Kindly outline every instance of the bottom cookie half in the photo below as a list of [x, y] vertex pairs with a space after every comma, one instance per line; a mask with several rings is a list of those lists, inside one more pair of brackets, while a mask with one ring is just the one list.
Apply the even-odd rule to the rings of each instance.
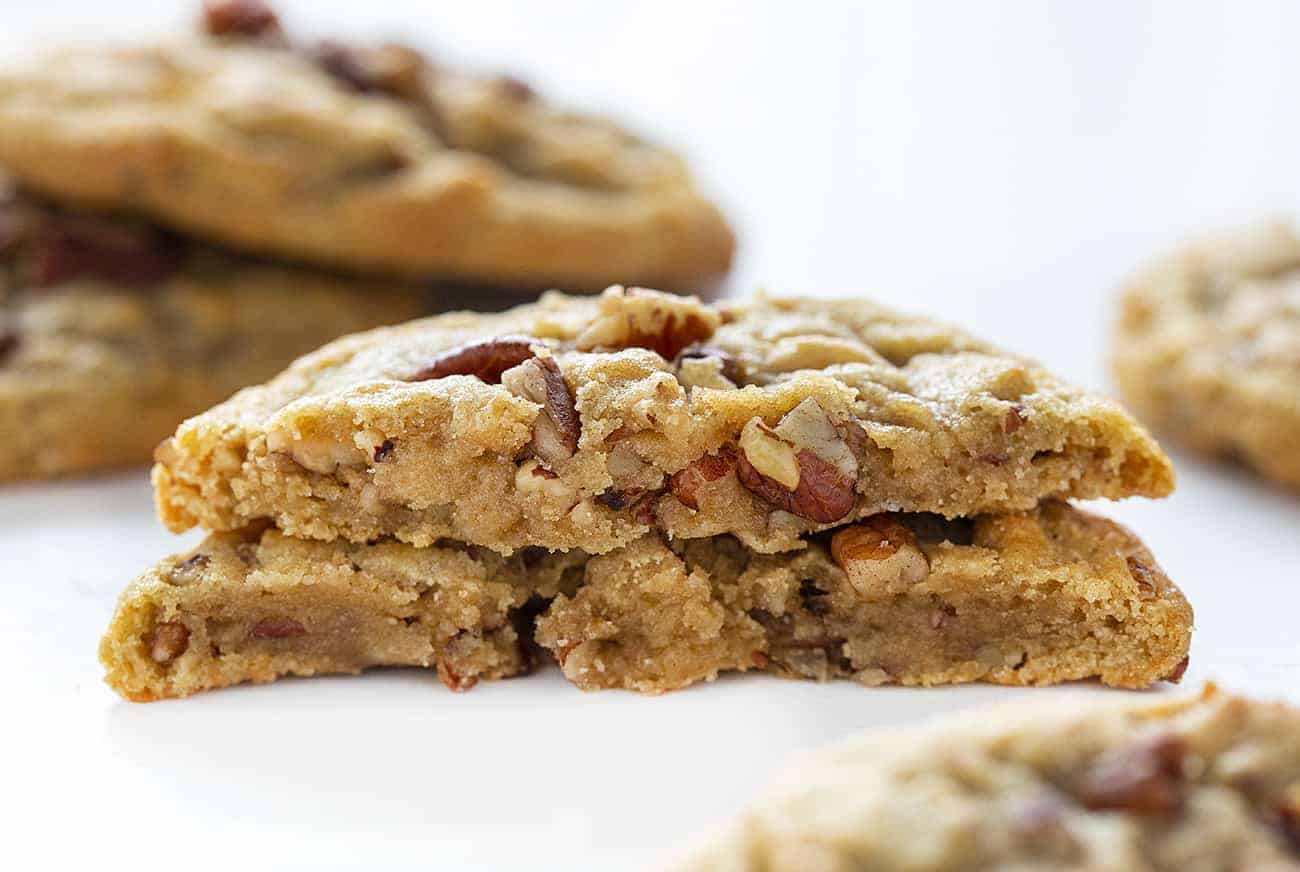
[[974, 681], [1029, 685], [1096, 677], [1110, 686], [1141, 687], [1182, 675], [1190, 639], [1192, 609], [1137, 539], [1111, 522], [1053, 501], [1035, 510], [953, 522], [926, 515], [879, 515], [810, 542], [803, 551], [774, 555], [754, 554], [729, 536], [667, 544], [655, 534], [601, 556], [524, 550], [508, 558], [474, 546], [328, 543], [291, 539], [273, 529], [211, 535], [192, 553], [166, 559], [127, 589], [100, 649], [110, 685], [130, 700], [158, 699], [241, 682], [396, 665], [431, 667], [453, 690], [525, 671], [538, 653], [550, 652], [568, 679], [583, 689], [620, 688], [656, 693], [715, 678], [720, 672], [760, 670], [795, 678], [854, 680], [864, 684], [930, 685]]

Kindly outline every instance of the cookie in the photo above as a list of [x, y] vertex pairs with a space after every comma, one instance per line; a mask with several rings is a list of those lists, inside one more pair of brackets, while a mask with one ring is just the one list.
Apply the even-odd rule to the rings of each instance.
[[458, 313], [346, 338], [298, 361], [281, 376], [187, 422], [159, 450], [154, 474], [160, 514], [170, 529], [233, 529], [268, 518], [290, 536], [361, 541], [389, 535], [422, 547], [445, 537], [509, 552], [527, 546], [605, 552], [655, 531], [680, 539], [732, 534], [753, 550], [771, 552], [802, 548], [802, 536], [886, 511], [931, 512], [951, 517], [1030, 509], [1049, 497], [1164, 496], [1174, 486], [1171, 464], [1150, 436], [1114, 403], [1064, 383], [1040, 367], [957, 330], [860, 300], [754, 299], [712, 305], [644, 290], [613, 288], [597, 299], [548, 294], [539, 303], [492, 315]]
[[0, 480], [40, 478], [147, 463], [153, 450], [183, 419], [225, 399], [241, 387], [269, 377], [298, 356], [341, 334], [406, 319], [428, 310], [426, 291], [393, 283], [353, 280], [248, 261], [178, 239], [147, 225], [59, 209], [29, 200], [0, 202], [0, 433]]
[[806, 755], [793, 765], [731, 824], [671, 868], [684, 872], [814, 872], [868, 869], [884, 872], [921, 872], [958, 869], [1127, 870], [1138, 872], [1245, 869], [1300, 870], [1300, 709], [1228, 694], [1210, 687], [1197, 697], [1098, 703], [1096, 699], [1002, 708], [951, 715], [924, 725], [874, 731]]
[[936, 516], [881, 515], [809, 543], [805, 551], [778, 555], [756, 554], [728, 535], [669, 544], [654, 533], [602, 556], [528, 549], [506, 559], [488, 549], [445, 542], [424, 549], [391, 541], [363, 544], [292, 539], [275, 530], [212, 534], [193, 552], [165, 560], [125, 591], [100, 649], [110, 685], [129, 700], [153, 700], [236, 683], [393, 665], [433, 667], [452, 690], [527, 670], [533, 652], [551, 652], [568, 678], [581, 689], [620, 688], [657, 694], [732, 671], [765, 671], [792, 678], [926, 685], [976, 681], [1038, 685], [1096, 676], [1109, 685], [1138, 688], [1182, 675], [1193, 613], [1141, 543], [1117, 524], [1050, 502], [1036, 511], [950, 523]]
[[408, 47], [291, 43], [261, 3], [230, 0], [208, 5], [204, 37], [148, 46], [67, 48], [0, 75], [0, 159], [23, 183], [58, 197], [112, 208], [138, 210], [189, 232], [244, 250], [347, 267], [494, 285], [598, 290], [616, 280], [695, 291], [717, 280], [730, 266], [734, 237], [718, 210], [698, 192], [680, 158], [608, 121], [556, 108], [516, 78], [468, 74], [431, 61]]
[[1300, 238], [1288, 223], [1266, 223], [1204, 239], [1161, 259], [1133, 280], [1125, 291], [1114, 340], [1113, 363], [1117, 382], [1137, 413], [1161, 431], [1202, 452], [1245, 462], [1264, 475], [1291, 487], [1300, 487]]

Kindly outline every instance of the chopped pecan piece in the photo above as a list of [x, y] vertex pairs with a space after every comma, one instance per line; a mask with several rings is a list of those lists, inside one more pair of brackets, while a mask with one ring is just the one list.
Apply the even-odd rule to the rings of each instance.
[[280, 23], [274, 11], [261, 0], [205, 0], [203, 5], [202, 26], [204, 31], [213, 36], [259, 37], [277, 35], [280, 31]]
[[1081, 802], [1090, 809], [1127, 811], [1135, 814], [1156, 816], [1172, 813], [1181, 807], [1185, 789], [1184, 766], [1187, 750], [1185, 743], [1175, 735], [1158, 735], [1132, 746], [1102, 755], [1083, 779], [1080, 790]]
[[818, 523], [832, 523], [843, 518], [851, 512], [856, 502], [852, 481], [841, 477], [834, 467], [807, 451], [800, 451], [797, 455], [800, 476], [798, 485], [792, 492], [772, 479], [757, 472], [742, 453], [738, 459], [737, 470], [741, 482], [746, 488], [777, 508]]
[[1175, 684], [1180, 683], [1186, 672], [1189, 666], [1190, 661], [1189, 656], [1184, 656], [1169, 674], [1165, 678], [1164, 680]]
[[[845, 572], [852, 587], [863, 595], [893, 593], [900, 587], [907, 587], [922, 581], [930, 574], [928, 560], [910, 529], [892, 517], [883, 514], [873, 516], [836, 532], [831, 541], [832, 557]], [[931, 625], [938, 629], [947, 619], [940, 611], [939, 622]]]
[[572, 396], [557, 363], [550, 357], [533, 357], [501, 374], [501, 382], [511, 392], [541, 405], [542, 409], [534, 423], [530, 449], [534, 455], [549, 466], [570, 458], [576, 452], [581, 432], [580, 420]]
[[17, 329], [5, 327], [0, 329], [0, 365], [2, 365], [10, 356], [16, 352], [20, 344], [20, 336]]
[[425, 85], [425, 76], [432, 66], [421, 52], [408, 46], [395, 43], [387, 43], [370, 51], [367, 56], [370, 78], [376, 90], [405, 100], [424, 101], [428, 95]]
[[357, 51], [339, 42], [332, 40], [323, 40], [307, 49], [307, 56], [326, 73], [355, 92], [362, 93], [370, 93], [380, 91], [371, 70]]
[[1130, 574], [1136, 583], [1140, 593], [1144, 598], [1152, 596], [1156, 593], [1155, 574], [1153, 569], [1134, 557], [1128, 557], [1126, 561]]
[[278, 639], [302, 636], [307, 632], [304, 626], [298, 621], [289, 617], [278, 616], [261, 619], [252, 629], [253, 638], [264, 639]]
[[683, 349], [711, 337], [718, 323], [718, 316], [695, 300], [642, 289], [612, 289], [602, 296], [598, 315], [575, 342], [580, 351], [615, 350], [632, 347], [646, 348], [657, 353], [667, 361], [674, 360]]
[[178, 621], [162, 622], [155, 628], [150, 648], [150, 655], [154, 662], [164, 665], [169, 664], [184, 653], [188, 647], [189, 631], [184, 624]]
[[383, 442], [374, 449], [373, 458], [374, 462], [379, 463], [387, 461], [392, 455], [395, 449], [395, 442], [390, 439], [384, 439]]
[[698, 511], [697, 491], [702, 485], [718, 480], [732, 471], [736, 465], [736, 456], [733, 449], [723, 446], [717, 453], [704, 455], [673, 475], [670, 480], [669, 486], [672, 493], [677, 499], [689, 508]]
[[737, 469], [740, 480], [749, 490], [778, 508], [818, 523], [830, 523], [840, 520], [851, 512], [856, 502], [855, 488], [858, 465], [856, 458], [827, 415], [815, 401], [808, 399], [787, 414], [775, 429], [769, 429], [756, 417], [742, 429]]
[[203, 572], [210, 563], [210, 556], [200, 553], [192, 555], [173, 569], [170, 574], [170, 582], [181, 585], [192, 583], [201, 579]]
[[620, 511], [627, 507], [631, 502], [632, 496], [627, 493], [616, 488], [610, 487], [598, 495], [597, 499], [604, 505], [614, 511]]
[[523, 80], [513, 75], [508, 74], [498, 77], [498, 83], [501, 90], [508, 98], [520, 102], [526, 102], [536, 99], [537, 94], [534, 88]]
[[679, 367], [683, 361], [702, 359], [713, 359], [719, 361], [721, 373], [725, 378], [738, 385], [742, 383], [744, 376], [742, 365], [734, 356], [718, 347], [701, 343], [697, 343], [683, 349], [676, 357], [675, 362]]
[[1300, 782], [1292, 784], [1284, 790], [1283, 795], [1277, 807], [1277, 825], [1288, 845], [1293, 852], [1300, 856]]
[[408, 380], [415, 381], [430, 380], [453, 375], [472, 375], [489, 384], [499, 384], [504, 372], [535, 356], [532, 347], [540, 341], [532, 337], [508, 335], [470, 342], [439, 354], [430, 365], [420, 370]]
[[354, 48], [336, 41], [324, 40], [307, 49], [306, 55], [325, 72], [355, 92], [365, 94], [383, 94], [400, 99], [424, 104], [428, 102], [429, 94], [425, 84], [425, 74], [432, 66], [418, 50], [396, 43], [389, 43], [373, 48]]
[[1003, 427], [1004, 433], [1011, 435], [1018, 431], [1023, 425], [1025, 421], [1024, 412], [1024, 407], [1019, 404], [1014, 404], [1008, 409], [1004, 418]]
[[118, 225], [88, 217], [66, 215], [50, 218], [28, 236], [21, 259], [22, 278], [34, 286], [45, 287], [84, 277], [96, 278], [128, 284], [153, 285], [171, 276], [180, 266], [182, 250], [175, 239], [162, 231], [151, 227]]

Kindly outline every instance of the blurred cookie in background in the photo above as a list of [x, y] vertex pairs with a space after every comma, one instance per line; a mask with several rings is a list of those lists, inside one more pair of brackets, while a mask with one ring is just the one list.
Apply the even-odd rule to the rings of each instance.
[[1113, 348], [1113, 369], [1125, 399], [1141, 417], [1168, 436], [1203, 452], [1244, 462], [1264, 475], [1294, 488], [1300, 488], [1300, 238], [1291, 224], [1276, 220], [1199, 240], [1155, 262], [1135, 278], [1124, 292]]
[[1300, 869], [1300, 710], [1283, 704], [1252, 700], [1207, 687], [1199, 696], [1099, 702], [1095, 698], [1057, 701], [1051, 709], [1021, 704], [951, 715], [926, 724], [874, 731], [803, 756], [746, 811], [676, 868], [681, 872], [845, 870], [1062, 869], [1150, 870]]
[[718, 209], [698, 192], [681, 158], [604, 119], [555, 108], [518, 78], [455, 71], [407, 46], [298, 41], [286, 35], [275, 13], [257, 0], [227, 0], [204, 5], [201, 35], [164, 44], [68, 47], [0, 75], [0, 159], [22, 183], [51, 195], [103, 207], [136, 210], [162, 222], [242, 250], [347, 268], [534, 290], [552, 287], [594, 291], [620, 281], [694, 292], [707, 289], [730, 268], [733, 234]]
[[342, 334], [416, 316], [428, 310], [430, 291], [413, 285], [351, 278], [243, 258], [177, 237], [146, 223], [65, 209], [21, 195], [0, 201], [0, 433], [0, 481], [39, 478], [147, 463], [155, 446], [184, 419], [226, 398], [241, 387], [264, 380], [297, 357]]

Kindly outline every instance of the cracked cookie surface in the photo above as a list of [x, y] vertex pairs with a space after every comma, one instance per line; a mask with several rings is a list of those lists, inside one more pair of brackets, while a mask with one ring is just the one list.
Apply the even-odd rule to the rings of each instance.
[[727, 536], [667, 544], [655, 533], [602, 556], [528, 549], [506, 559], [488, 549], [444, 543], [424, 549], [392, 541], [370, 544], [292, 539], [275, 530], [211, 534], [194, 552], [166, 559], [125, 591], [100, 650], [110, 685], [129, 699], [148, 700], [282, 675], [359, 671], [369, 665], [434, 666], [447, 685], [462, 690], [478, 678], [505, 677], [524, 670], [535, 645], [555, 656], [567, 678], [582, 689], [619, 688], [657, 694], [733, 671], [765, 671], [792, 678], [926, 685], [981, 681], [1009, 684], [1045, 684], [1096, 676], [1111, 686], [1140, 687], [1182, 675], [1189, 641], [1192, 610], [1140, 542], [1118, 525], [1055, 502], [1036, 510], [951, 523], [935, 516], [879, 515], [795, 554], [759, 555]]
[[739, 817], [672, 868], [684, 872], [845, 872], [862, 869], [908, 872], [1013, 869], [1040, 870], [1117, 869], [1151, 872], [1239, 869], [1300, 870], [1300, 710], [1283, 704], [1256, 701], [1208, 688], [1198, 697], [1118, 703], [1078, 700], [1060, 703], [1051, 711], [1022, 705], [951, 715], [921, 726], [874, 731], [800, 757]]
[[146, 224], [57, 208], [25, 198], [0, 200], [0, 433], [0, 480], [38, 478], [147, 463], [154, 448], [185, 418], [229, 397], [243, 386], [269, 377], [298, 356], [341, 334], [413, 317], [429, 309], [429, 291], [400, 284], [358, 280], [244, 260], [172, 237]]
[[265, 518], [292, 536], [363, 541], [387, 534], [421, 546], [445, 537], [509, 551], [530, 546], [605, 552], [657, 530], [679, 539], [733, 534], [756, 551], [801, 549], [804, 535], [885, 511], [933, 512], [950, 517], [1033, 508], [1042, 498], [1164, 496], [1173, 488], [1172, 468], [1154, 440], [1119, 407], [960, 331], [859, 300], [752, 299], [711, 305], [649, 291], [613, 288], [597, 299], [548, 294], [538, 303], [494, 315], [458, 313], [346, 338], [301, 359], [279, 377], [185, 423], [158, 452], [154, 476], [160, 513], [170, 529], [232, 529]]
[[[597, 290], [616, 280], [698, 291], [726, 273], [734, 246], [731, 232], [717, 209], [697, 192], [681, 159], [606, 120], [555, 108], [516, 78], [462, 73], [398, 45], [290, 44], [271, 15], [234, 17], [234, 9], [216, 22], [209, 11], [207, 36], [165, 44], [121, 47], [73, 46], [0, 74], [0, 160], [26, 184], [50, 194], [105, 207], [139, 210], [197, 235], [258, 253], [344, 266], [495, 285]], [[227, 2], [215, 8], [261, 5]]]
[[1201, 240], [1157, 262], [1135, 278], [1125, 292], [1114, 339], [1113, 364], [1118, 384], [1137, 412], [1158, 429], [1206, 453], [1243, 461], [1267, 476], [1300, 489], [1300, 237], [1289, 223], [1261, 224]]

